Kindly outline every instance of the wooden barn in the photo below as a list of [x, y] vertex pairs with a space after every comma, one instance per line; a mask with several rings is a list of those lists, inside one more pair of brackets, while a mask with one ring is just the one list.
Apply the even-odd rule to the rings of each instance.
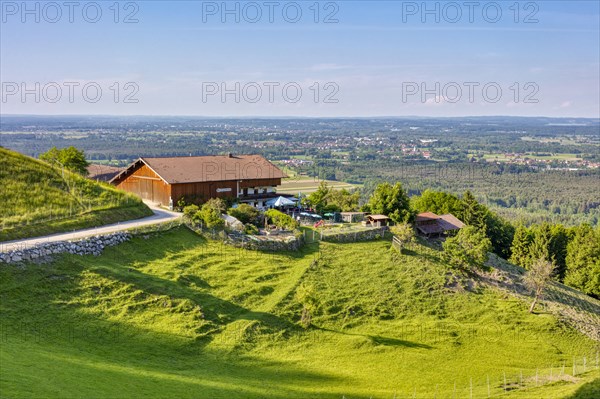
[[187, 202], [203, 202], [212, 198], [237, 198], [237, 202], [243, 202], [260, 208], [264, 207], [266, 201], [277, 196], [276, 187], [281, 184], [281, 179], [287, 177], [280, 169], [260, 155], [243, 155], [235, 156], [230, 154], [225, 156], [206, 156], [155, 158], [139, 158], [111, 180], [112, 184], [123, 190], [137, 194], [143, 199], [164, 206], [173, 207], [182, 197]]

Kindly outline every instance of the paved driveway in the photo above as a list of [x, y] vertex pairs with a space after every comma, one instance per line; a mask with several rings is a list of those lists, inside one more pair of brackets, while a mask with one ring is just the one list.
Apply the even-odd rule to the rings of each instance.
[[65, 233], [59, 233], [45, 236], [19, 240], [3, 242], [0, 243], [0, 252], [6, 252], [17, 249], [23, 249], [31, 247], [41, 243], [48, 243], [80, 239], [100, 234], [107, 234], [132, 228], [146, 226], [171, 221], [181, 217], [182, 213], [172, 212], [152, 206], [150, 206], [155, 215], [143, 218], [102, 226]]

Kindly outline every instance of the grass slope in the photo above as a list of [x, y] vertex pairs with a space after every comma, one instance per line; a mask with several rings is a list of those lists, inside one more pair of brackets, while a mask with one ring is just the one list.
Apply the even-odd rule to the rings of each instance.
[[152, 213], [139, 199], [134, 196], [116, 189], [110, 185], [98, 183], [69, 172], [60, 170], [45, 163], [0, 147], [0, 183], [2, 187], [0, 194], [0, 229], [0, 241], [31, 237], [102, 225], [151, 215]]
[[[296, 253], [264, 254], [231, 248], [202, 238], [182, 227], [168, 231], [139, 237], [104, 252], [100, 257], [64, 255], [51, 264], [0, 267], [0, 318], [2, 325], [0, 396], [13, 398], [52, 397], [336, 398], [449, 397], [487, 397], [489, 384], [492, 398], [594, 398], [598, 392], [598, 371], [593, 368], [598, 345], [548, 314], [529, 315], [524, 302], [496, 288], [477, 288], [477, 292], [450, 290], [445, 285], [445, 269], [436, 250], [419, 244], [392, 261], [387, 240], [350, 244], [315, 243]], [[295, 297], [300, 287], [313, 289], [315, 299], [314, 326], [306, 330], [298, 326], [301, 308]], [[560, 365], [567, 363], [565, 374], [571, 374], [572, 357], [580, 360], [587, 355], [586, 373], [579, 362], [577, 375], [558, 378]], [[536, 370], [541, 377], [553, 374], [553, 382], [535, 387]]]

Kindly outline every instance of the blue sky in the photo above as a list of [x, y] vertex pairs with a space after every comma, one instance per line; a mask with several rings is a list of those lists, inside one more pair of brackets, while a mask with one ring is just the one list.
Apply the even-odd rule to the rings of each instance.
[[[71, 23], [68, 9], [58, 1], [61, 17], [49, 2], [28, 2], [31, 13], [26, 14], [21, 2], [1, 2], [0, 69], [3, 113], [153, 115], [249, 116], [403, 116], [526, 115], [600, 117], [600, 1], [553, 1], [519, 2], [515, 9], [515, 1], [477, 2], [470, 9], [466, 2], [427, 2], [425, 6], [431, 13], [425, 15], [422, 1], [356, 1], [318, 2], [318, 16], [313, 1], [283, 2], [228, 2], [226, 7], [234, 12], [223, 16], [223, 2], [181, 1], [155, 1], [121, 2], [117, 18], [112, 1], [98, 2], [102, 15], [97, 17], [96, 8], [88, 2], [76, 2]], [[130, 13], [137, 22], [123, 23]], [[83, 95], [84, 84], [93, 91]], [[23, 88], [32, 91], [23, 98]], [[273, 21], [269, 20], [269, 10], [273, 10]], [[69, 84], [74, 90], [69, 100]]]

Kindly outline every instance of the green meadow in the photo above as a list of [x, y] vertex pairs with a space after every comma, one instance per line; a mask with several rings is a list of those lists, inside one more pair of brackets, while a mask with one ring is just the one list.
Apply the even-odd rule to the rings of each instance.
[[[397, 255], [387, 239], [354, 244], [313, 243], [294, 253], [265, 253], [240, 250], [200, 236], [182, 226], [168, 231], [135, 236], [131, 241], [105, 250], [101, 257], [62, 255], [53, 262], [0, 267], [0, 309], [2, 340], [0, 352], [0, 396], [8, 398], [55, 397], [253, 398], [597, 398], [599, 393], [598, 344], [542, 308], [535, 314], [528, 314], [526, 302], [502, 290], [485, 285], [463, 288], [447, 283], [447, 271], [436, 248], [422, 242]], [[308, 302], [312, 314], [311, 326], [304, 328], [299, 321]], [[599, 302], [590, 298], [585, 308], [594, 313], [600, 306]]]
[[103, 225], [152, 215], [152, 211], [137, 197], [119, 190], [107, 184], [99, 183], [24, 155], [0, 147], [0, 179], [2, 186], [0, 193], [0, 241], [5, 241], [33, 237]]

